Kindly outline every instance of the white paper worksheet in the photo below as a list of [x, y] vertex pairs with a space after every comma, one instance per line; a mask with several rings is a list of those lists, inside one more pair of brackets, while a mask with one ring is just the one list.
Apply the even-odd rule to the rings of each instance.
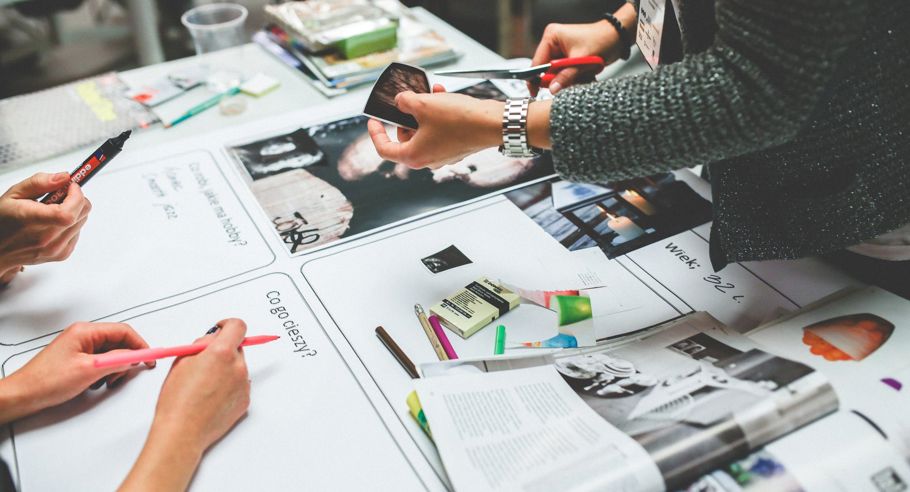
[[[425, 487], [392, 437], [287, 275], [273, 273], [236, 285], [232, 285], [203, 296], [126, 319], [152, 346], [177, 346], [202, 335], [221, 316], [244, 318], [249, 326], [248, 335], [280, 334], [281, 340], [244, 350], [252, 383], [252, 403], [249, 412], [228, 435], [207, 453], [191, 487], [195, 490], [282, 490], [304, 488], [316, 490], [353, 490], [376, 489], [418, 490]], [[19, 472], [22, 491], [59, 490], [63, 483], [71, 490], [115, 490], [140, 452], [153, 416], [157, 393], [173, 360], [162, 360], [154, 370], [140, 370], [117, 390], [89, 392], [71, 402], [12, 425], [15, 446], [14, 463]], [[7, 375], [30, 359], [32, 352], [11, 357], [2, 368]]]
[[[225, 171], [216, 164], [212, 152], [197, 149], [143, 162], [141, 153], [130, 152], [98, 174], [84, 190], [94, 206], [74, 252], [67, 261], [29, 267], [2, 294], [0, 305], [0, 344], [14, 345], [63, 329], [73, 321], [97, 319], [216, 283], [267, 266], [275, 260], [275, 256], [255, 226], [247, 209], [227, 182]], [[4, 189], [13, 183], [3, 180]]]
[[[245, 350], [253, 387], [249, 415], [207, 453], [191, 489], [205, 490], [444, 490], [451, 487], [435, 447], [408, 413], [405, 398], [415, 384], [377, 338], [374, 329], [382, 325], [417, 365], [436, 358], [412, 310], [417, 301], [427, 308], [482, 276], [536, 289], [597, 285], [606, 288], [611, 299], [597, 338], [604, 339], [703, 309], [735, 328], [744, 331], [781, 312], [794, 310], [849, 283], [844, 277], [813, 261], [729, 266], [715, 283], [707, 266], [707, 225], [610, 261], [597, 249], [569, 252], [508, 200], [497, 195], [441, 212], [436, 210], [302, 255], [291, 255], [249, 188], [249, 179], [224, 148], [251, 137], [274, 135], [356, 114], [329, 105], [150, 148], [132, 146], [88, 183], [84, 191], [94, 206], [74, 254], [67, 261], [28, 267], [0, 296], [0, 360], [4, 377], [23, 365], [64, 328], [75, 321], [122, 321], [132, 324], [153, 347], [190, 343], [223, 317], [245, 318], [251, 335], [277, 334], [281, 340]], [[0, 441], [0, 456], [9, 464], [23, 490], [112, 490], [122, 480], [144, 442], [161, 383], [171, 362], [162, 360], [155, 370], [137, 370], [133, 378], [114, 391], [100, 390], [8, 426]], [[525, 303], [498, 320], [507, 326], [509, 340], [539, 340], [555, 334], [555, 312]], [[449, 331], [456, 352], [464, 357], [490, 355], [495, 332], [487, 327], [465, 341]], [[420, 259], [455, 245], [471, 263], [433, 274]], [[1, 176], [3, 190], [38, 170], [57, 171], [72, 164], [55, 161]], [[699, 269], [689, 270], [682, 254], [700, 261]], [[277, 315], [275, 298], [289, 316]], [[721, 293], [715, 286], [736, 285]]]

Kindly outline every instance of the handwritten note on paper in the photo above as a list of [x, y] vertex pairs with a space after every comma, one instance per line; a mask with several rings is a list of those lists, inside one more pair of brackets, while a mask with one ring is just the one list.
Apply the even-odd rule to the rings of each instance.
[[[0, 343], [15, 344], [63, 329], [75, 320], [93, 320], [144, 304], [164, 299], [265, 266], [275, 258], [210, 153], [196, 151], [174, 155], [165, 159], [131, 165], [127, 156], [93, 180], [87, 192], [93, 204], [93, 210], [72, 256], [65, 262], [44, 264], [31, 267], [5, 290], [0, 308]], [[48, 309], [48, 299], [53, 299], [53, 309]]]
[[[171, 346], [189, 342], [220, 318], [231, 315], [245, 319], [250, 335], [279, 334], [280, 340], [244, 350], [252, 387], [252, 400], [247, 415], [221, 440], [209, 450], [193, 481], [193, 490], [207, 491], [306, 488], [317, 490], [426, 490], [358, 383], [288, 275], [276, 272], [132, 317], [127, 321], [153, 346]], [[141, 449], [154, 415], [155, 402], [172, 360], [162, 360], [154, 370], [139, 369], [117, 391], [93, 392], [16, 422], [11, 428], [15, 439], [17, 468], [22, 490], [115, 490]], [[3, 366], [6, 375], [28, 362], [37, 352], [31, 351], [11, 357]], [[319, 464], [302, 472], [301, 463]], [[85, 470], [105, 469], [104, 473], [84, 474]], [[349, 473], [354, 462], [358, 473]]]
[[714, 272], [709, 260], [708, 242], [694, 232], [688, 231], [630, 253], [626, 257], [648, 272], [659, 282], [674, 293], [693, 310], [706, 310], [727, 325], [742, 333], [782, 314], [797, 309], [799, 305], [776, 289], [754, 272], [739, 264], [731, 264], [719, 272]]

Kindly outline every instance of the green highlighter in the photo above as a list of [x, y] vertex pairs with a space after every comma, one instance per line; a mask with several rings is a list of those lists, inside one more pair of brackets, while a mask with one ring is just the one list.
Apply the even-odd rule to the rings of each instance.
[[499, 355], [504, 354], [506, 337], [506, 329], [504, 325], [498, 325], [496, 331], [495, 343], [494, 348], [494, 355]]

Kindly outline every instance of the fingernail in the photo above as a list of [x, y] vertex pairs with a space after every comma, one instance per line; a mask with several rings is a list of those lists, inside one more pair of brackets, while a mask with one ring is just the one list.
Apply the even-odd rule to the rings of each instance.
[[61, 173], [57, 173], [52, 176], [52, 181], [56, 183], [61, 182], [63, 182], [69, 179], [69, 174], [65, 172], [59, 172]]
[[216, 333], [220, 328], [218, 325], [212, 327], [204, 334], [207, 335], [208, 335]]
[[560, 89], [561, 91], [562, 87], [560, 83], [554, 81], [549, 84], [549, 90], [552, 94], [556, 94]]

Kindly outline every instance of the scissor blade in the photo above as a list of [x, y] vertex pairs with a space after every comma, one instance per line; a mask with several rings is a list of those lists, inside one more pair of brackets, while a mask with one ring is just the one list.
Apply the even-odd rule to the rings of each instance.
[[513, 79], [528, 80], [542, 72], [538, 67], [531, 67], [531, 68], [507, 70], [472, 70], [464, 71], [460, 70], [448, 71], [440, 71], [434, 72], [435, 75], [457, 77], [483, 79]]

